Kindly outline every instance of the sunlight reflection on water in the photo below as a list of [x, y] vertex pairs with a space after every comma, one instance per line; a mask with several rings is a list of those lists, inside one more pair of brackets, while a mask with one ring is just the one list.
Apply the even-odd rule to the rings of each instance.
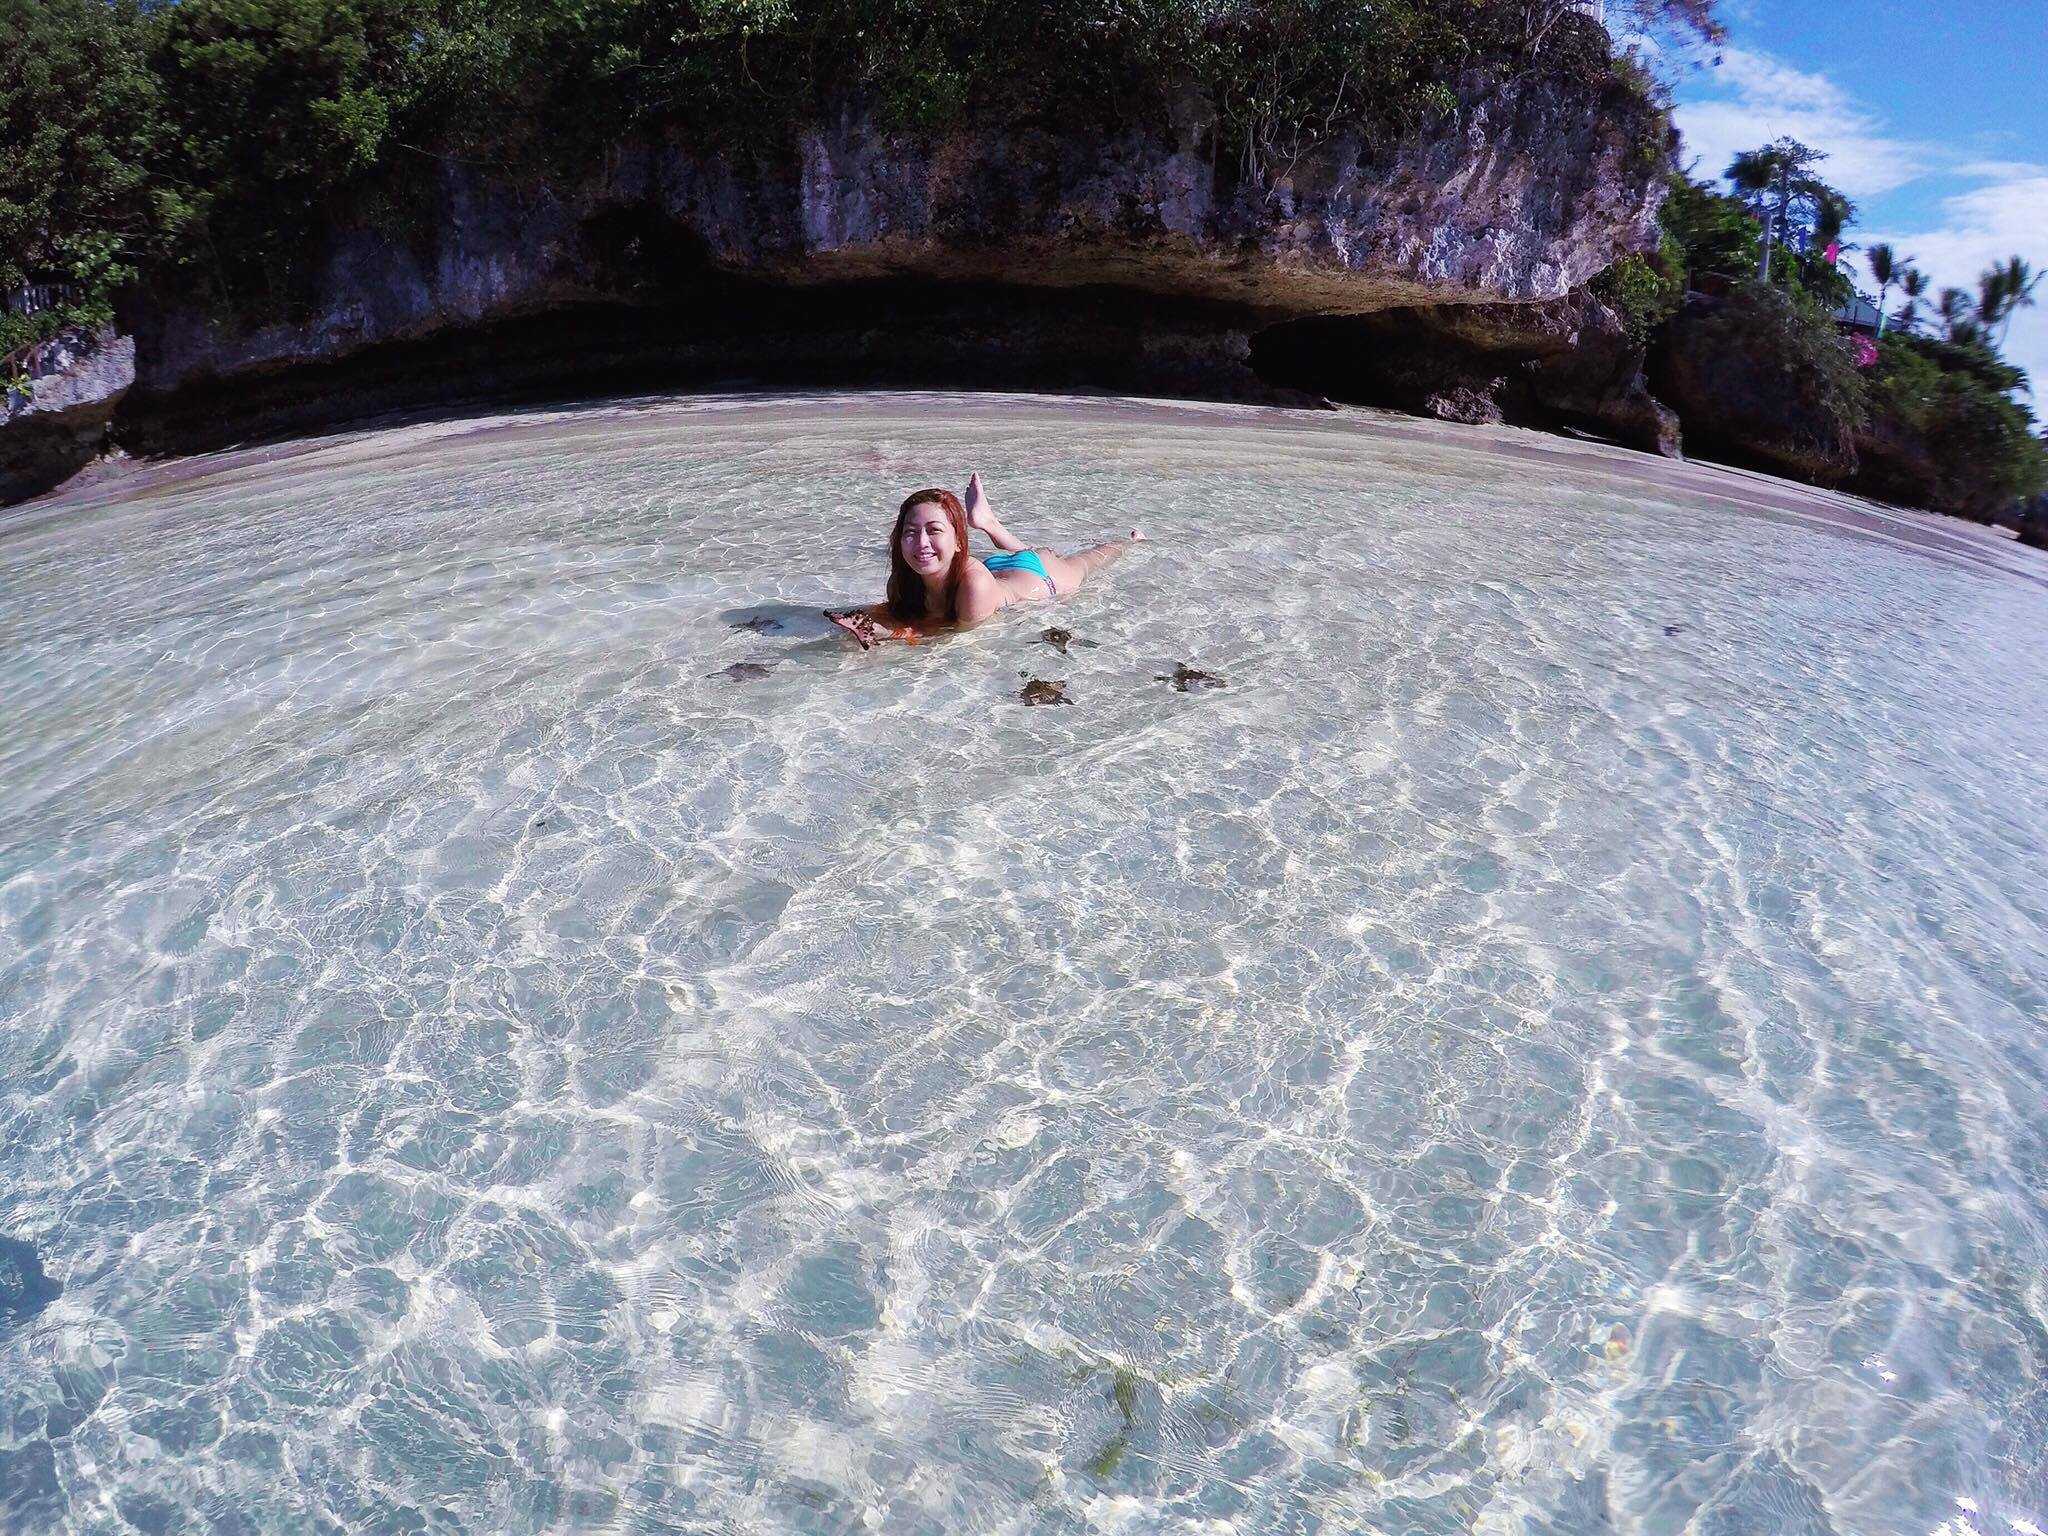
[[[2048, 590], [2010, 574], [1778, 513], [1741, 513], [1614, 473], [1617, 455], [1296, 413], [975, 397], [853, 396], [599, 410], [366, 434], [0, 530], [0, 1230], [30, 1244], [60, 1292], [0, 1326], [0, 1521], [12, 1528], [478, 1530], [2033, 1532], [2048, 1444], [2048, 843], [2037, 792], [2048, 749]], [[1067, 548], [1142, 521], [1157, 539], [1075, 598], [920, 648], [860, 654], [814, 610], [875, 595], [894, 500], [978, 467], [1023, 535]], [[1030, 681], [1064, 683], [1068, 708], [1027, 708]]]

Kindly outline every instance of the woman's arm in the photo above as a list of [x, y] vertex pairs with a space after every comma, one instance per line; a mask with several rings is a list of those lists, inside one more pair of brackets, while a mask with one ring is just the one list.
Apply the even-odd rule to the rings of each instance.
[[996, 515], [981, 484], [978, 473], [971, 475], [964, 498], [965, 506], [970, 527], [982, 531], [1000, 550], [1013, 552], [1024, 550], [1027, 546], [1010, 534]]

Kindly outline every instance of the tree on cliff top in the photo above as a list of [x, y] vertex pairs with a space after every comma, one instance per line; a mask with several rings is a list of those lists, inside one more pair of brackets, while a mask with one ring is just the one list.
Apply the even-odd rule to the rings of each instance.
[[1840, 194], [1812, 172], [1826, 155], [1790, 137], [1782, 137], [1758, 149], [1737, 153], [1724, 174], [1739, 193], [1750, 199], [1765, 227], [1757, 276], [1766, 279], [1770, 274], [1772, 244], [1785, 238], [1795, 218], [1811, 220], [1821, 215]]
[[1899, 274], [1899, 281], [1906, 300], [1895, 322], [1896, 328], [1910, 333], [1917, 328], [1920, 316], [1920, 306], [1932, 283], [1928, 275], [1916, 267], [1908, 266]]
[[1937, 299], [1936, 314], [1942, 323], [1944, 337], [1952, 336], [1957, 326], [1969, 322], [1971, 307], [1971, 297], [1965, 289], [1950, 286], [1942, 289]]
[[406, 66], [418, 32], [419, 9], [408, 0], [183, 0], [160, 11], [154, 63], [165, 84], [166, 142], [154, 168], [159, 205], [167, 223], [199, 232], [180, 249], [215, 285], [224, 302], [288, 308], [304, 233], [325, 193], [378, 164], [407, 87]]
[[[1622, 36], [1675, 39], [1685, 45], [1717, 45], [1725, 41], [1726, 29], [1717, 14], [1717, 0], [1617, 0], [1603, 8], [1605, 24]], [[1520, 0], [1524, 41], [1532, 55], [1539, 52], [1555, 28], [1566, 16], [1587, 11], [1586, 0]]]
[[2012, 318], [2019, 308], [2034, 306], [2034, 290], [2041, 280], [2041, 274], [2034, 273], [2029, 262], [2016, 254], [2003, 263], [1996, 263], [1981, 274], [1979, 281], [1978, 320], [1987, 329], [1998, 327], [2001, 346], [2009, 330]]
[[1660, 221], [1682, 250], [1689, 280], [1712, 274], [1733, 277], [1752, 271], [1758, 265], [1759, 225], [1739, 200], [1681, 173], [1671, 174], [1668, 195], [1660, 211]]
[[[123, 256], [155, 278], [206, 286], [220, 306], [254, 320], [288, 315], [302, 299], [326, 228], [401, 209], [458, 164], [510, 179], [583, 172], [632, 136], [684, 138], [712, 151], [786, 158], [800, 128], [853, 107], [891, 130], [940, 134], [965, 121], [1088, 138], [1168, 130], [1176, 104], [1192, 92], [1213, 106], [1212, 164], [1268, 184], [1311, 146], [1344, 135], [1384, 145], [1458, 105], [1462, 91], [1522, 77], [1557, 86], [1581, 110], [1638, 137], [1647, 161], [1662, 155], [1666, 124], [1640, 71], [1616, 60], [1608, 32], [1576, 2], [1545, 24], [1542, 49], [1528, 46], [1527, 21], [1547, 0], [794, 0], [0, 0], [0, 248], [13, 268], [74, 276]], [[1608, 0], [1626, 23], [1718, 36], [1711, 0]]]
[[57, 288], [59, 303], [31, 314], [0, 301], [0, 353], [37, 338], [58, 324], [102, 320], [111, 290], [131, 275], [147, 236], [146, 165], [157, 140], [159, 85], [147, 65], [144, 17], [131, 0], [0, 0], [0, 295], [12, 295], [29, 286]]
[[2039, 492], [2048, 480], [2048, 453], [2035, 433], [2031, 412], [2013, 397], [2025, 375], [1997, 359], [1980, 339], [1961, 344], [1907, 334], [1896, 328], [1879, 346], [1879, 362], [1869, 378], [1870, 399], [1884, 436], [1877, 445], [1889, 483], [1879, 489], [1894, 498], [1986, 522]]

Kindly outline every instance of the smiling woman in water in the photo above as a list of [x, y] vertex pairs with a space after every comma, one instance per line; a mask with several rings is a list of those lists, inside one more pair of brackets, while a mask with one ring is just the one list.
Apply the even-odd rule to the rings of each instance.
[[[1117, 559], [1130, 544], [1143, 540], [1142, 531], [1065, 556], [1050, 549], [1029, 549], [1011, 534], [996, 515], [976, 474], [970, 478], [965, 503], [949, 489], [915, 491], [900, 507], [890, 541], [890, 573], [885, 601], [866, 608], [826, 613], [868, 648], [884, 637], [911, 640], [946, 627], [973, 627], [1013, 603], [1049, 600], [1071, 594], [1093, 573]], [[996, 552], [978, 560], [969, 551], [970, 530], [980, 530], [996, 547]]]

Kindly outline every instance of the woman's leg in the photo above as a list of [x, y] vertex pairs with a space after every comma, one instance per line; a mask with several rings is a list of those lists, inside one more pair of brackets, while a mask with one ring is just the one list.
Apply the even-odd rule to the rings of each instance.
[[1038, 551], [1060, 594], [1068, 595], [1081, 587], [1089, 575], [1113, 563], [1134, 543], [1142, 541], [1144, 536], [1140, 530], [1133, 529], [1128, 538], [1106, 542], [1070, 555], [1063, 555], [1048, 549]]

